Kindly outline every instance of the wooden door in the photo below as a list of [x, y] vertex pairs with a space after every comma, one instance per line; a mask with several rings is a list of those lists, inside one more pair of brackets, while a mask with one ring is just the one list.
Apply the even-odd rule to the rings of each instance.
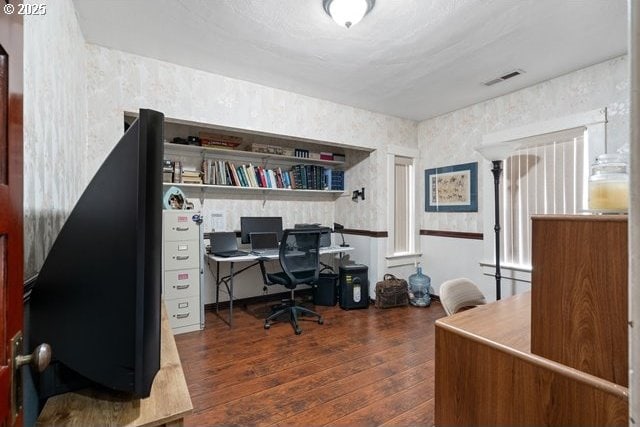
[[0, 337], [2, 341], [0, 347], [0, 426], [22, 425], [22, 415], [14, 416], [11, 409], [11, 386], [13, 369], [11, 365], [11, 339], [22, 330], [23, 314], [23, 185], [22, 177], [23, 157], [23, 60], [23, 28], [22, 17], [15, 11], [9, 15], [7, 5], [17, 7], [17, 2], [4, 0], [0, 4], [5, 9], [0, 12]]

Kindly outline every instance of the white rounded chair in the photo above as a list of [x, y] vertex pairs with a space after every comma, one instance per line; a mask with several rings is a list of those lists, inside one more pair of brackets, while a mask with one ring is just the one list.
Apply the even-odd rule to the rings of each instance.
[[473, 307], [479, 305], [486, 304], [486, 298], [475, 283], [468, 279], [464, 278], [457, 278], [442, 283], [439, 290], [441, 303], [447, 315], [452, 315], [466, 307]]

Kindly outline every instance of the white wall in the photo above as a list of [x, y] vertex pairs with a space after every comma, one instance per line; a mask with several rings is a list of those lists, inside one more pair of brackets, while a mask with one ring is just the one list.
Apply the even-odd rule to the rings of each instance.
[[74, 6], [71, 0], [59, 0], [47, 6], [47, 14], [43, 16], [25, 16], [24, 23], [24, 227], [25, 277], [29, 277], [38, 272], [59, 231], [86, 185], [87, 98], [85, 64], [85, 43], [76, 18]]
[[[418, 127], [418, 141], [420, 152], [420, 169], [426, 169], [477, 161], [479, 165], [479, 211], [475, 213], [422, 213], [421, 228], [445, 231], [456, 231], [481, 233], [483, 229], [483, 215], [485, 207], [481, 204], [483, 191], [493, 191], [482, 187], [482, 174], [490, 174], [490, 164], [473, 150], [481, 143], [483, 135], [528, 124], [607, 107], [609, 122], [607, 126], [608, 151], [614, 151], [628, 141], [629, 109], [629, 88], [628, 61], [626, 57], [619, 57], [515, 92], [461, 109], [420, 123]], [[434, 278], [433, 285], [437, 294], [441, 281], [467, 274], [485, 289], [489, 298], [495, 298], [493, 277], [483, 276], [477, 264], [483, 257], [477, 241], [461, 239], [450, 245], [443, 244], [443, 238], [423, 237], [422, 242], [425, 261], [424, 272]], [[510, 295], [515, 287], [507, 281], [503, 287], [503, 296]], [[420, 203], [424, 207], [424, 176], [420, 180]], [[484, 236], [486, 240], [494, 236]], [[518, 290], [527, 289], [519, 286]]]
[[[95, 171], [122, 134], [124, 112], [148, 107], [162, 112], [168, 117], [184, 120], [326, 142], [347, 147], [358, 147], [373, 151], [369, 153], [352, 154], [347, 159], [349, 169], [345, 178], [347, 194], [336, 201], [301, 201], [257, 200], [239, 196], [221, 196], [206, 200], [202, 207], [205, 218], [213, 211], [223, 211], [227, 216], [227, 228], [239, 230], [239, 217], [245, 215], [283, 215], [285, 227], [301, 222], [318, 222], [331, 226], [335, 220], [350, 228], [369, 230], [386, 230], [386, 146], [391, 145], [416, 147], [417, 122], [391, 117], [193, 69], [93, 45], [87, 45], [88, 147], [88, 178]], [[242, 297], [262, 294], [261, 280], [253, 271], [238, 277], [236, 295]], [[362, 257], [352, 258], [361, 264], [378, 265], [382, 254], [365, 250]], [[362, 187], [366, 187], [367, 199], [354, 204], [348, 193]], [[211, 303], [214, 296], [209, 279], [204, 301]]]

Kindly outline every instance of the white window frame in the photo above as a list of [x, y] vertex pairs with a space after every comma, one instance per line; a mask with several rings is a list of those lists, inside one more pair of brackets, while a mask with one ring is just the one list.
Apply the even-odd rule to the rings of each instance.
[[[599, 109], [547, 121], [534, 123], [524, 126], [484, 135], [482, 146], [504, 146], [514, 150], [521, 148], [522, 140], [546, 134], [564, 131], [581, 127], [586, 128], [584, 142], [586, 146], [587, 158], [591, 161], [601, 154], [606, 153], [606, 131], [607, 115], [606, 108]], [[495, 276], [495, 236], [494, 225], [495, 221], [493, 208], [494, 204], [493, 178], [491, 161], [483, 159], [480, 167], [483, 186], [482, 204], [483, 208], [483, 259], [480, 263], [484, 275]], [[531, 268], [527, 266], [513, 265], [505, 265], [501, 263], [502, 278], [522, 282], [531, 283]], [[501, 175], [501, 182], [505, 177]]]
[[[418, 216], [417, 210], [418, 206], [416, 202], [417, 180], [416, 162], [417, 154], [417, 150], [403, 147], [389, 147], [387, 153], [387, 175], [389, 184], [388, 189], [387, 217], [388, 221], [387, 226], [388, 231], [386, 265], [388, 267], [395, 267], [405, 265], [413, 265], [420, 260], [422, 255], [419, 251], [419, 231], [416, 225]], [[395, 252], [395, 166], [399, 161], [410, 167], [410, 174], [413, 178], [409, 183], [408, 195], [409, 205], [409, 224], [408, 228], [409, 232], [408, 240], [409, 244], [409, 250], [404, 252], [398, 253]]]

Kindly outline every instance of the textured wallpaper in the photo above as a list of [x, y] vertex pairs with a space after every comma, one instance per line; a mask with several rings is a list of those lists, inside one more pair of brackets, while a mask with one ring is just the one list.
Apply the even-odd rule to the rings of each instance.
[[88, 113], [88, 174], [96, 170], [122, 133], [122, 115], [124, 111], [136, 111], [140, 108], [152, 108], [161, 111], [168, 117], [197, 122], [270, 133], [324, 142], [345, 147], [359, 147], [373, 152], [348, 155], [349, 169], [345, 178], [347, 192], [364, 187], [368, 189], [367, 200], [355, 203], [345, 195], [336, 204], [332, 201], [307, 199], [297, 201], [251, 200], [241, 195], [207, 200], [204, 206], [206, 217], [211, 209], [227, 213], [226, 226], [230, 229], [238, 229], [240, 215], [261, 215], [267, 212], [284, 215], [285, 223], [307, 222], [312, 221], [332, 225], [336, 211], [341, 212], [339, 221], [349, 228], [386, 230], [386, 199], [377, 195], [388, 180], [385, 176], [384, 157], [377, 152], [388, 144], [416, 146], [417, 122], [395, 118], [280, 90], [93, 45], [87, 45]]
[[60, 229], [86, 185], [87, 99], [85, 65], [85, 43], [75, 16], [75, 10], [71, 0], [58, 0], [47, 5], [47, 16], [25, 16], [24, 23], [24, 227], [25, 278], [38, 272]]
[[[418, 203], [424, 207], [424, 169], [477, 161], [482, 162], [482, 157], [473, 149], [481, 144], [483, 135], [503, 130], [606, 107], [608, 111], [607, 138], [609, 151], [614, 151], [628, 141], [629, 109], [629, 87], [628, 62], [626, 57], [620, 57], [496, 98], [461, 109], [420, 123], [418, 127], [418, 137], [420, 152], [420, 166], [422, 173], [418, 186], [420, 190]], [[425, 213], [422, 207], [421, 228], [425, 229], [482, 232], [482, 205], [477, 213]], [[482, 181], [479, 169], [479, 202], [482, 198]]]

